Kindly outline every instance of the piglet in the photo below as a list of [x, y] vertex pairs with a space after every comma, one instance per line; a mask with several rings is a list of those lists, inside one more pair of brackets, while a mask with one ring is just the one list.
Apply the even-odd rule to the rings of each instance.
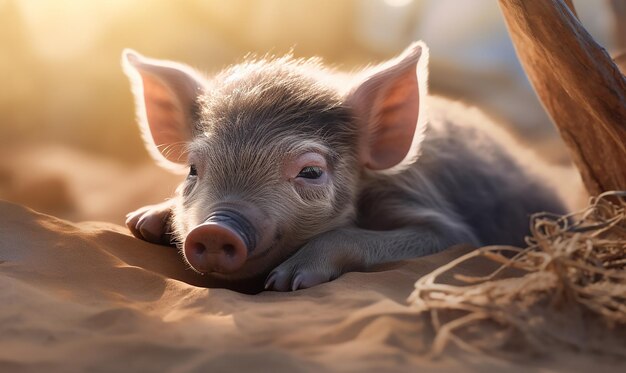
[[157, 205], [144, 207], [128, 215], [127, 224], [134, 236], [152, 242], [177, 246], [192, 269], [223, 280], [234, 281], [266, 275], [265, 288], [280, 291], [303, 289], [332, 280], [349, 271], [366, 271], [378, 264], [433, 254], [458, 243], [521, 245], [528, 230], [529, 214], [539, 211], [564, 212], [562, 204], [540, 175], [541, 161], [515, 143], [512, 138], [478, 111], [427, 93], [428, 50], [424, 42], [415, 42], [396, 58], [349, 76], [327, 69], [316, 59], [297, 59], [292, 57], [252, 59], [229, 68], [210, 78], [183, 64], [147, 58], [129, 49], [123, 52], [123, 67], [131, 82], [141, 131], [150, 154], [164, 167], [189, 173], [173, 198]]

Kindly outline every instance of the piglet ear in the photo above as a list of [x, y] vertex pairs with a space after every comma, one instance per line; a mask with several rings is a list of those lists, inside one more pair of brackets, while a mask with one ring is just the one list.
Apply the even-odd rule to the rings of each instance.
[[347, 96], [347, 103], [353, 108], [362, 130], [361, 159], [365, 167], [374, 171], [393, 173], [405, 169], [417, 159], [427, 120], [424, 108], [424, 103], [427, 92], [427, 72], [428, 48], [423, 42], [416, 42], [409, 47], [399, 56], [367, 72], [365, 76]]
[[144, 140], [149, 151], [159, 164], [169, 169], [178, 170], [187, 162], [186, 146], [192, 138], [194, 131], [194, 124], [198, 115], [197, 97], [205, 91], [205, 81], [191, 68], [181, 64], [147, 58], [132, 50], [126, 48], [122, 55], [122, 64], [125, 72], [131, 81], [132, 89], [136, 102], [138, 119]]

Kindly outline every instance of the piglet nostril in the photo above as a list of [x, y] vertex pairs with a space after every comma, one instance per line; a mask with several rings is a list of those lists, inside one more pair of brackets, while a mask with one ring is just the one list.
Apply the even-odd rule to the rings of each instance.
[[236, 250], [234, 246], [230, 244], [227, 244], [223, 245], [222, 249], [225, 255], [232, 258], [233, 257], [237, 254]]
[[192, 244], [192, 249], [194, 254], [200, 256], [206, 251], [206, 247], [200, 242], [197, 242]]

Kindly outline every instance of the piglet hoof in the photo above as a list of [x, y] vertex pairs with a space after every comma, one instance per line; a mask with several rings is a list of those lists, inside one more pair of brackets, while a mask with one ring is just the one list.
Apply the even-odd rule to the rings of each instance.
[[140, 239], [153, 243], [164, 245], [171, 245], [170, 225], [171, 209], [171, 204], [166, 202], [162, 204], [145, 206], [133, 212], [129, 213], [126, 217], [126, 225], [134, 236]]
[[281, 265], [270, 273], [265, 282], [265, 289], [283, 292], [309, 288], [332, 280], [331, 274], [329, 274], [309, 269], [298, 269], [294, 271], [290, 268], [281, 268]]

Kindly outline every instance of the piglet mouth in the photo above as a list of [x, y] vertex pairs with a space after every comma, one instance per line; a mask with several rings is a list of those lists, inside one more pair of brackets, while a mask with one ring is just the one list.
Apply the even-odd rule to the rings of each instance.
[[184, 241], [184, 253], [190, 265], [197, 271], [203, 273], [209, 272], [227, 274], [235, 272], [243, 266], [256, 247], [257, 243], [257, 236], [255, 228], [245, 216], [237, 211], [229, 209], [220, 209], [210, 214], [204, 222], [191, 230]]

